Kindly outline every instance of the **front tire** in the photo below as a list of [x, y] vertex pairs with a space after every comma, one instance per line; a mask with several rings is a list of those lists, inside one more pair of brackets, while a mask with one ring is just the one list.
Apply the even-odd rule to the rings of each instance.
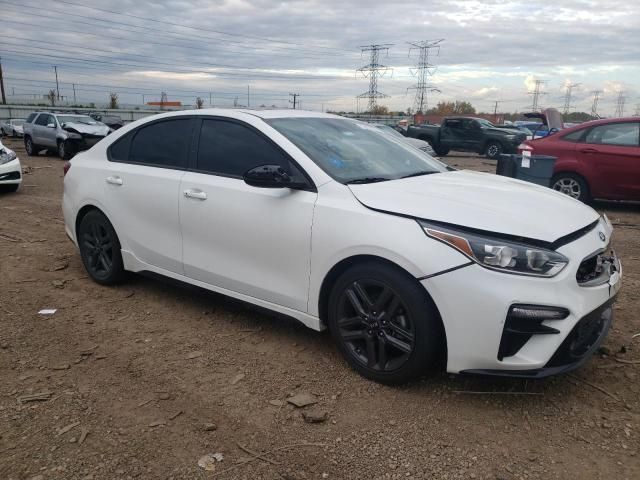
[[576, 174], [566, 172], [562, 172], [553, 176], [551, 180], [551, 188], [567, 195], [584, 203], [588, 203], [591, 199], [588, 185], [582, 177]]
[[67, 141], [63, 140], [59, 140], [61, 141], [58, 141], [58, 156], [63, 160], [67, 160], [71, 158], [72, 156], [72, 148], [71, 144]]
[[503, 145], [498, 142], [490, 142], [487, 146], [485, 150], [485, 153], [488, 159], [498, 159], [503, 152]]
[[37, 156], [39, 151], [38, 148], [33, 142], [30, 136], [26, 136], [24, 142], [26, 151], [28, 156]]
[[103, 285], [114, 285], [122, 282], [125, 277], [125, 273], [121, 252], [121, 246], [115, 230], [104, 214], [97, 210], [92, 210], [83, 217], [78, 228], [77, 238], [83, 264], [90, 277], [96, 282]]
[[368, 262], [350, 268], [337, 279], [329, 297], [328, 322], [331, 333], [341, 352], [351, 367], [366, 378], [385, 384], [399, 384], [415, 379], [437, 364], [445, 342], [440, 319], [434, 304], [424, 289], [417, 280], [398, 268], [384, 263]]

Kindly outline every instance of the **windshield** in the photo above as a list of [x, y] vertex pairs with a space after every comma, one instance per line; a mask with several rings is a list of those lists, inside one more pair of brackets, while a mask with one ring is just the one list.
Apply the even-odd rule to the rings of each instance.
[[477, 119], [476, 121], [480, 124], [482, 128], [494, 128], [494, 126], [490, 121], [483, 119]]
[[446, 171], [445, 167], [420, 151], [388, 135], [382, 135], [374, 127], [361, 122], [347, 119], [321, 118], [282, 118], [266, 120], [270, 125], [286, 137], [299, 148], [330, 176], [341, 183], [370, 183]]
[[71, 122], [87, 124], [96, 124], [97, 122], [89, 116], [83, 115], [57, 115], [57, 120], [61, 125], [65, 123]]

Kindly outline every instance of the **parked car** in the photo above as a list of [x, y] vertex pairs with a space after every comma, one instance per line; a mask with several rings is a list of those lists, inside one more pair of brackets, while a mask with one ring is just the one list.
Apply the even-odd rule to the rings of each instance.
[[489, 158], [496, 159], [503, 153], [515, 153], [519, 144], [526, 139], [526, 134], [517, 132], [510, 128], [497, 128], [490, 122], [482, 118], [462, 117], [449, 117], [444, 120], [441, 126], [427, 125], [408, 127], [407, 136], [427, 141], [438, 155], [446, 155], [450, 150], [469, 151], [484, 154]]
[[435, 157], [436, 155], [433, 149], [429, 143], [423, 140], [415, 138], [407, 137], [393, 127], [383, 124], [373, 124], [373, 126], [379, 129], [385, 133], [389, 134], [396, 138], [398, 138], [417, 148], [431, 156]]
[[3, 136], [22, 137], [23, 135], [23, 127], [24, 119], [9, 119], [0, 122], [0, 132]]
[[107, 114], [97, 112], [88, 114], [95, 120], [105, 124], [111, 128], [112, 130], [116, 130], [124, 125], [123, 120], [119, 116], [111, 114]]
[[18, 190], [22, 181], [22, 174], [21, 165], [19, 159], [14, 151], [5, 146], [0, 141], [0, 192], [14, 192]]
[[529, 121], [520, 121], [514, 122], [519, 126], [523, 126], [530, 130], [533, 134], [534, 139], [548, 136], [557, 132], [565, 128], [563, 122], [561, 113], [556, 108], [549, 108], [536, 112], [523, 113], [523, 116], [531, 120]]
[[496, 125], [496, 127], [510, 129], [519, 131], [525, 134], [527, 140], [530, 139], [534, 138], [533, 133], [530, 129], [523, 125], [519, 124], [514, 124], [510, 122], [511, 123], [507, 123], [500, 125]]
[[112, 130], [106, 125], [93, 119], [88, 115], [42, 112], [36, 112], [28, 117], [23, 126], [25, 148], [29, 156], [37, 155], [43, 149], [55, 149], [62, 160], [70, 158], [78, 152], [89, 148], [108, 135]]
[[520, 149], [536, 155], [549, 155], [557, 158], [551, 183], [552, 188], [584, 202], [596, 198], [616, 200], [640, 200], [640, 119], [636, 117], [600, 120], [584, 123], [543, 138], [524, 142]]
[[540, 377], [570, 370], [584, 362], [604, 340], [611, 322], [612, 303], [620, 287], [620, 263], [608, 248], [613, 226], [591, 208], [553, 190], [508, 178], [461, 170], [453, 171], [415, 149], [350, 118], [300, 110], [240, 110], [204, 109], [161, 114], [130, 123], [65, 165], [63, 208], [66, 233], [79, 249], [82, 262], [92, 280], [108, 286], [125, 280], [127, 272], [152, 272], [218, 292], [285, 314], [316, 330], [328, 328], [349, 364], [362, 375], [380, 382], [397, 383], [413, 379], [444, 360], [448, 372]]

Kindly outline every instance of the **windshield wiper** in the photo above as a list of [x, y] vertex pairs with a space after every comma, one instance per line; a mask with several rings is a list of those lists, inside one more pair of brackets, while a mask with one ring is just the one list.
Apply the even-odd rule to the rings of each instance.
[[434, 171], [419, 171], [421, 172], [416, 172], [400, 177], [401, 179], [407, 178], [420, 176], [434, 174], [440, 172]]
[[363, 178], [358, 178], [347, 181], [346, 184], [364, 184], [381, 182], [390, 180], [389, 178], [381, 177], [361, 177]]

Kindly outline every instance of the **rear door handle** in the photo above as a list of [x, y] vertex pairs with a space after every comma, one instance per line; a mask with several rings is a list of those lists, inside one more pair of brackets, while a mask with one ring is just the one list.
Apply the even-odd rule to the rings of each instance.
[[184, 195], [185, 197], [197, 199], [202, 200], [207, 200], [207, 193], [200, 190], [194, 189], [189, 189], [184, 191]]
[[115, 185], [123, 185], [123, 180], [118, 176], [110, 176], [105, 179], [107, 183]]

